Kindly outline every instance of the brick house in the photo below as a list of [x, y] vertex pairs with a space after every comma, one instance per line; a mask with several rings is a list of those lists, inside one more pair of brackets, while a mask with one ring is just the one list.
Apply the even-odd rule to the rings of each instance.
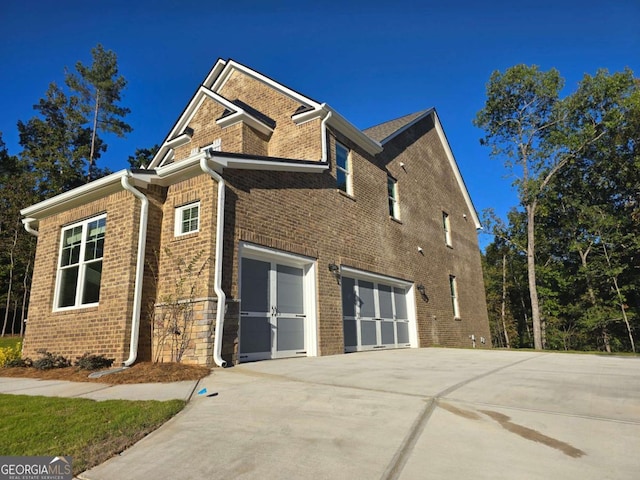
[[[211, 365], [283, 357], [327, 355], [364, 350], [430, 346], [491, 347], [477, 234], [480, 224], [435, 110], [428, 109], [361, 131], [326, 104], [313, 100], [233, 60], [218, 60], [175, 124], [150, 165], [146, 169], [123, 170], [22, 210], [26, 229], [39, 236], [23, 355], [32, 357], [42, 348], [73, 358], [87, 352], [109, 356], [128, 365], [137, 360], [173, 359], [181, 339], [183, 361]], [[186, 326], [165, 330], [170, 318], [190, 319]]]

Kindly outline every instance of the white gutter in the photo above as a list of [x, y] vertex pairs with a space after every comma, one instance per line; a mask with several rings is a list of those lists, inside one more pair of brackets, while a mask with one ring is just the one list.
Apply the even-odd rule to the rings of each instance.
[[136, 272], [134, 288], [133, 310], [132, 317], [130, 347], [130, 353], [129, 357], [124, 363], [124, 367], [129, 367], [136, 361], [138, 350], [142, 293], [144, 270], [144, 263], [146, 240], [148, 216], [148, 200], [145, 195], [135, 188], [129, 182], [129, 177], [130, 173], [127, 169], [121, 178], [121, 183], [123, 188], [131, 193], [141, 201], [137, 256], [136, 263]]
[[208, 161], [211, 157], [207, 150], [200, 160], [200, 166], [203, 172], [211, 176], [218, 184], [217, 199], [217, 211], [214, 270], [214, 289], [217, 299], [217, 309], [214, 336], [214, 362], [220, 367], [226, 367], [226, 362], [221, 358], [222, 338], [226, 300], [226, 296], [221, 286], [222, 280], [223, 248], [224, 222], [225, 194], [225, 183], [223, 178], [216, 172], [209, 167]]
[[31, 222], [33, 222], [37, 220], [33, 218], [26, 218], [22, 220], [22, 222], [24, 227], [27, 232], [37, 237], [39, 236], [39, 232], [36, 230], [31, 226]]

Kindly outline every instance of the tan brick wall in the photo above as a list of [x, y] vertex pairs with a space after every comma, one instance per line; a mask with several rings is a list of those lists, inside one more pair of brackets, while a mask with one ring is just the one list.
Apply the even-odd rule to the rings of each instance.
[[[317, 259], [319, 353], [323, 355], [343, 353], [342, 291], [326, 265], [334, 263], [426, 285], [429, 303], [416, 296], [419, 345], [470, 346], [469, 334], [490, 341], [477, 237], [471, 216], [431, 120], [420, 122], [385, 146], [385, 152], [374, 159], [336, 132], [328, 134], [331, 170], [319, 174], [237, 170], [224, 170], [226, 184], [223, 289], [228, 294], [223, 339], [223, 356], [229, 363], [237, 360], [239, 242], [246, 241]], [[123, 192], [41, 221], [24, 354], [34, 356], [37, 348], [76, 357], [86, 351], [113, 356], [120, 363], [128, 354], [140, 202], [129, 193]], [[184, 361], [211, 364], [216, 301], [213, 291], [217, 184], [204, 174], [165, 188], [151, 187], [147, 192], [150, 203], [140, 340], [140, 359], [171, 358], [170, 350], [153, 348], [153, 325], [170, 301], [189, 300], [193, 305], [194, 320]], [[277, 126], [270, 138], [241, 123], [221, 130], [215, 123], [223, 108], [207, 98], [192, 120], [193, 141], [176, 151], [176, 162], [188, 156], [193, 146], [202, 147], [221, 137], [223, 151], [313, 160], [321, 159], [320, 120], [297, 126], [290, 119], [298, 103], [254, 79], [236, 72], [226, 81], [221, 93], [231, 100], [238, 98], [277, 121]], [[100, 306], [64, 312], [51, 312], [61, 226], [107, 211], [107, 226]], [[352, 150], [353, 196], [335, 189], [335, 138]], [[175, 237], [174, 229], [176, 207], [200, 200], [200, 232]], [[397, 180], [401, 220], [389, 218], [387, 199], [387, 169]], [[449, 274], [457, 277], [461, 320], [454, 320], [449, 289]], [[449, 213], [454, 248], [445, 246], [441, 212]], [[191, 261], [197, 270], [209, 259], [192, 290], [183, 291], [195, 278], [183, 272]], [[181, 277], [183, 286], [181, 298], [175, 296]]]
[[[482, 336], [490, 341], [476, 231], [466, 205], [433, 125], [423, 122], [405, 134], [417, 140], [402, 140], [410, 146], [393, 151], [392, 145], [382, 157], [374, 160], [359, 152], [351, 142], [339, 135], [337, 139], [350, 148], [353, 174], [353, 197], [335, 189], [335, 133], [330, 136], [332, 171], [321, 174], [304, 174], [238, 171], [225, 171], [231, 203], [226, 220], [227, 232], [233, 231], [232, 251], [226, 250], [225, 267], [225, 287], [231, 296], [238, 297], [238, 242], [244, 241], [318, 258], [319, 322], [319, 349], [321, 354], [334, 354], [343, 352], [343, 332], [340, 287], [328, 270], [327, 264], [334, 263], [424, 284], [429, 298], [428, 304], [416, 293], [419, 341], [421, 346], [437, 345], [462, 347], [471, 345], [468, 335]], [[400, 222], [390, 218], [388, 212], [385, 165], [397, 180], [400, 204]], [[461, 320], [454, 320], [449, 289], [449, 274], [457, 277]], [[453, 248], [445, 246], [442, 218], [443, 210], [450, 214]], [[424, 255], [418, 253], [418, 246], [422, 247]]]
[[[40, 222], [37, 252], [35, 261], [28, 321], [22, 356], [37, 358], [39, 349], [45, 349], [53, 353], [64, 355], [73, 360], [86, 352], [115, 358], [116, 365], [125, 360], [129, 352], [130, 325], [133, 303], [133, 292], [139, 212], [139, 202], [130, 193], [122, 191], [86, 205], [45, 219]], [[107, 216], [99, 306], [57, 312], [53, 312], [54, 296], [61, 230], [63, 226], [107, 212]]]
[[182, 146], [175, 149], [174, 156], [174, 160], [177, 161], [184, 159], [190, 156], [192, 149], [204, 147], [210, 145], [217, 139], [221, 139], [221, 149], [226, 152], [239, 153], [243, 153], [243, 124], [240, 122], [225, 128], [220, 127], [215, 121], [221, 116], [225, 108], [220, 104], [209, 98], [205, 98], [202, 104], [189, 123], [188, 126], [193, 129], [193, 134], [190, 142]]
[[[268, 156], [312, 160], [320, 160], [322, 155], [321, 148], [321, 140], [319, 132], [320, 120], [314, 120], [298, 126], [291, 120], [291, 116], [301, 104], [267, 85], [238, 71], [234, 71], [221, 89], [220, 94], [230, 100], [240, 99], [244, 102], [272, 119], [276, 122], [276, 127], [268, 143]], [[224, 146], [223, 151], [228, 151]]]

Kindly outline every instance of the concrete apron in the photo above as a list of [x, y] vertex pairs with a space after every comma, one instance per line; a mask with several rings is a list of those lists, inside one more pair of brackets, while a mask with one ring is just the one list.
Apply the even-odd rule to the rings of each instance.
[[336, 479], [402, 478], [407, 479], [478, 478], [485, 479], [634, 478], [640, 466], [640, 358], [522, 352], [437, 349], [406, 350], [259, 362], [216, 371], [198, 385], [199, 392], [183, 412], [120, 456], [80, 475], [84, 479], [142, 478], [221, 479], [289, 479], [293, 478]]

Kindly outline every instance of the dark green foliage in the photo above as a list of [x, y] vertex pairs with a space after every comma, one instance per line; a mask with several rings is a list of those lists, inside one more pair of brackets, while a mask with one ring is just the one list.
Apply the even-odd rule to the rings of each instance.
[[40, 370], [47, 370], [57, 368], [65, 368], [71, 366], [71, 361], [63, 356], [53, 354], [45, 350], [39, 350], [38, 353], [42, 356], [32, 362], [32, 367]]
[[151, 162], [153, 158], [158, 151], [160, 146], [157, 144], [148, 149], [142, 149], [138, 148], [133, 155], [128, 157], [128, 161], [130, 168], [146, 168]]
[[89, 149], [87, 158], [88, 164], [88, 180], [96, 178], [95, 160], [99, 157], [101, 151], [106, 151], [106, 145], [103, 145], [98, 137], [98, 132], [110, 133], [122, 138], [133, 129], [124, 121], [124, 117], [130, 113], [129, 109], [120, 105], [122, 91], [126, 85], [126, 79], [118, 73], [117, 56], [113, 51], [106, 51], [102, 45], [98, 44], [91, 52], [92, 56], [92, 63], [90, 67], [85, 65], [81, 62], [76, 63], [76, 73], [67, 72], [65, 83], [73, 93], [71, 99], [82, 125], [86, 125], [90, 133], [90, 138], [86, 144]]
[[33, 362], [30, 358], [26, 357], [28, 358], [19, 358], [8, 361], [5, 365], [5, 367], [10, 368], [28, 368], [33, 367]]
[[109, 359], [102, 355], [96, 355], [85, 353], [82, 357], [78, 357], [74, 365], [84, 370], [98, 370], [108, 368], [112, 365], [115, 359]]
[[102, 132], [122, 137], [132, 129], [122, 119], [130, 110], [119, 105], [126, 81], [118, 72], [116, 55], [99, 45], [91, 51], [93, 63], [88, 67], [78, 61], [75, 72], [67, 72], [65, 84], [61, 85], [52, 82], [42, 98], [34, 105], [35, 115], [28, 120], [17, 122], [21, 152], [12, 156], [7, 150], [0, 135], [0, 306], [2, 335], [9, 331], [22, 334], [28, 301], [36, 239], [24, 230], [21, 220], [20, 209], [64, 192], [110, 173], [109, 169], [99, 167], [96, 162], [107, 149], [107, 145], [98, 134]]
[[[559, 119], [544, 140], [547, 150], [554, 149], [565, 162], [546, 183], [543, 193], [536, 196], [535, 251], [537, 288], [539, 294], [543, 333], [547, 348], [573, 350], [636, 351], [635, 341], [640, 325], [640, 189], [640, 84], [629, 69], [612, 75], [602, 69], [593, 76], [586, 75], [575, 92], [558, 103]], [[521, 210], [519, 215], [510, 215], [508, 226], [489, 222], [490, 230], [498, 234], [486, 252], [487, 289], [495, 290], [497, 281], [495, 263], [491, 264], [491, 251], [506, 243], [511, 251], [511, 258], [525, 268], [525, 260], [517, 254], [523, 231], [520, 219], [526, 214]], [[520, 293], [516, 285], [507, 285], [511, 293]]]

